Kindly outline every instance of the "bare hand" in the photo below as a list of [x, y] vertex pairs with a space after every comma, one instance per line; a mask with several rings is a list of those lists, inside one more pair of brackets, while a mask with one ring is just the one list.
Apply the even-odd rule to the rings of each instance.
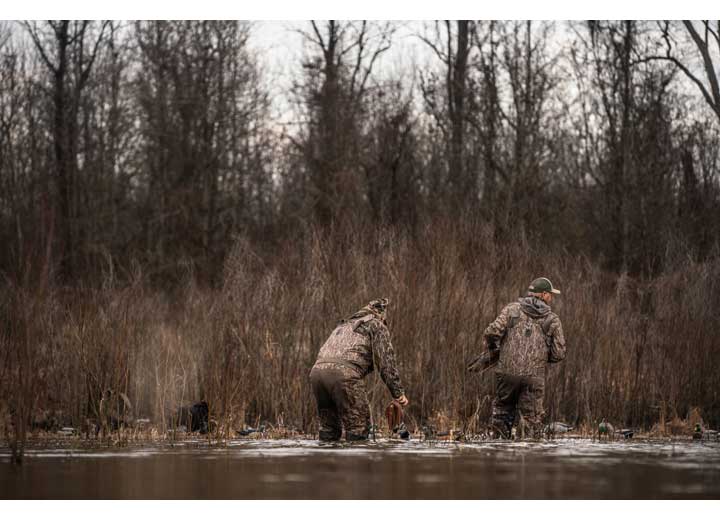
[[409, 401], [405, 395], [401, 395], [400, 397], [395, 400], [403, 407], [406, 407], [409, 403]]

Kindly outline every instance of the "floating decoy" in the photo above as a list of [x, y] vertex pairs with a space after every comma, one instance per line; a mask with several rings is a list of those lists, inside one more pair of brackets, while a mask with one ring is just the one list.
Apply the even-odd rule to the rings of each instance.
[[424, 437], [424, 440], [430, 440], [435, 439], [435, 433], [434, 429], [430, 426], [424, 425], [421, 429], [423, 433]]
[[564, 423], [560, 422], [552, 422], [546, 426], [544, 430], [546, 434], [564, 434], [574, 430], [574, 428]]
[[614, 428], [611, 423], [607, 422], [604, 418], [601, 422], [598, 427], [598, 437], [607, 436], [605, 437], [610, 438], [614, 433]]
[[255, 428], [249, 427], [245, 429], [241, 430], [237, 430], [236, 433], [242, 436], [247, 436], [254, 433], [264, 433], [266, 428], [266, 426], [264, 425], [260, 425], [257, 429]]
[[616, 435], [622, 435], [625, 439], [629, 439], [633, 437], [634, 433], [635, 432], [631, 429], [620, 429], [615, 432]]
[[715, 439], [716, 441], [719, 437], [719, 432], [716, 430], [714, 430], [707, 429], [703, 431], [703, 439], [708, 440]]
[[448, 431], [442, 431], [435, 434], [435, 438], [438, 440], [448, 440], [457, 441], [461, 440], [463, 436], [463, 431], [450, 430]]
[[692, 435], [692, 439], [699, 440], [703, 439], [703, 432], [700, 424], [696, 422], [695, 428]]

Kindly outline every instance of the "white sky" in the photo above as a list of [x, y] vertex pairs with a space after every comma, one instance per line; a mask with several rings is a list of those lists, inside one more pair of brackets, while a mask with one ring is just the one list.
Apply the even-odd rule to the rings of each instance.
[[[282, 97], [288, 96], [293, 79], [302, 70], [300, 65], [304, 55], [303, 38], [298, 30], [311, 31], [309, 21], [255, 21], [253, 25], [250, 41], [251, 47], [256, 50], [263, 64], [263, 72], [275, 96]], [[373, 77], [396, 76], [403, 71], [410, 72], [414, 63], [426, 64], [431, 58], [424, 44], [415, 35], [422, 32], [423, 22], [397, 22], [397, 30], [393, 38], [391, 48], [381, 57], [373, 71]], [[286, 105], [287, 99], [282, 100], [274, 98], [275, 105]]]
[[[359, 18], [373, 19], [434, 18], [552, 19], [623, 18], [653, 19], [662, 18], [720, 18], [720, 1], [685, 0], [678, 2], [663, 0], [604, 0], [600, 2], [576, 2], [565, 0], [506, 0], [502, 2], [406, 0], [364, 0], [360, 2], [269, 0], [253, 1], [189, 0], [125, 0], [111, 4], [86, 0], [25, 0], [21, 2], [10, 2], [3, 6], [2, 15], [5, 19], [88, 18], [142, 19], [215, 18], [254, 19], [250, 43], [258, 52], [264, 77], [272, 91], [275, 120], [279, 122], [293, 117], [289, 109], [290, 87], [295, 76], [302, 73], [300, 65], [303, 55], [302, 37], [296, 30], [310, 28], [307, 19], [314, 17], [346, 19]], [[375, 67], [373, 75], [377, 78], [387, 75], [397, 77], [399, 72], [410, 72], [415, 64], [424, 69], [434, 62], [429, 49], [416, 35], [423, 32], [424, 21], [398, 22], [400, 27], [393, 39], [393, 45]], [[567, 23], [557, 23], [554, 42], [567, 47]], [[296, 21], [282, 21], [283, 17]]]
[[355, 2], [344, 2], [337, 0], [261, 0], [257, 2], [236, 0], [124, 0], [117, 2], [105, 2], [94, 0], [25, 0], [18, 2], [5, 0], [1, 15], [4, 19], [52, 18], [91, 19], [207, 19], [220, 18], [266, 20], [299, 20], [332, 18], [341, 19], [501, 19], [692, 19], [717, 18], [720, 13], [720, 3], [715, 0], [607, 0], [591, 2], [582, 2], [574, 0], [505, 0], [501, 1], [455, 0], [362, 0]]

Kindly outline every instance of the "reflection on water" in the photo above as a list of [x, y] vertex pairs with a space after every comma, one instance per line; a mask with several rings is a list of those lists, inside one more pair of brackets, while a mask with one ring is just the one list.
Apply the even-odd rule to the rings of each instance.
[[205, 440], [119, 449], [73, 448], [67, 445], [29, 449], [23, 467], [10, 466], [8, 451], [0, 449], [0, 498], [146, 499], [219, 498], [461, 498], [465, 499], [504, 498], [720, 498], [720, 443], [662, 442], [636, 441], [607, 443], [568, 439], [549, 442], [502, 442], [464, 443], [380, 441], [357, 444], [329, 444], [306, 440], [235, 440], [222, 447], [208, 445]]

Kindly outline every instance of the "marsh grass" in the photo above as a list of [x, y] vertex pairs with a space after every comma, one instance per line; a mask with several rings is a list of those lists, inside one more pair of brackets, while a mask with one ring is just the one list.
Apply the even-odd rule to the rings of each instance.
[[[272, 424], [272, 435], [317, 431], [317, 421], [307, 377], [318, 350], [338, 320], [375, 297], [390, 297], [389, 323], [404, 385], [411, 402], [405, 413], [409, 429], [420, 429], [424, 424], [471, 433], [481, 431], [490, 417], [493, 375], [478, 377], [465, 371], [466, 362], [481, 348], [483, 330], [505, 304], [519, 297], [531, 279], [545, 274], [564, 292], [553, 305], [562, 320], [568, 345], [568, 359], [548, 370], [546, 409], [549, 420], [562, 420], [591, 431], [603, 417], [618, 425], [639, 427], [665, 435], [665, 422], [686, 421], [692, 409], [706, 424], [717, 425], [720, 420], [718, 360], [720, 356], [720, 261], [675, 261], [665, 274], [648, 281], [602, 271], [599, 260], [536, 247], [521, 235], [498, 243], [491, 229], [471, 222], [446, 220], [407, 230], [365, 224], [323, 229], [309, 228], [286, 240], [272, 243], [240, 237], [226, 260], [221, 287], [199, 287], [190, 275], [171, 291], [155, 290], [139, 270], [123, 283], [110, 277], [100, 287], [35, 291], [9, 283], [0, 295], [2, 356], [0, 387], [5, 436], [23, 440], [37, 413], [55, 410], [65, 423], [91, 435], [103, 389], [112, 388], [129, 395], [135, 418], [150, 418], [156, 436], [166, 435], [178, 406], [206, 399], [215, 425], [213, 440], [231, 439], [244, 425]], [[379, 421], [390, 397], [376, 374], [366, 380], [374, 418]]]

